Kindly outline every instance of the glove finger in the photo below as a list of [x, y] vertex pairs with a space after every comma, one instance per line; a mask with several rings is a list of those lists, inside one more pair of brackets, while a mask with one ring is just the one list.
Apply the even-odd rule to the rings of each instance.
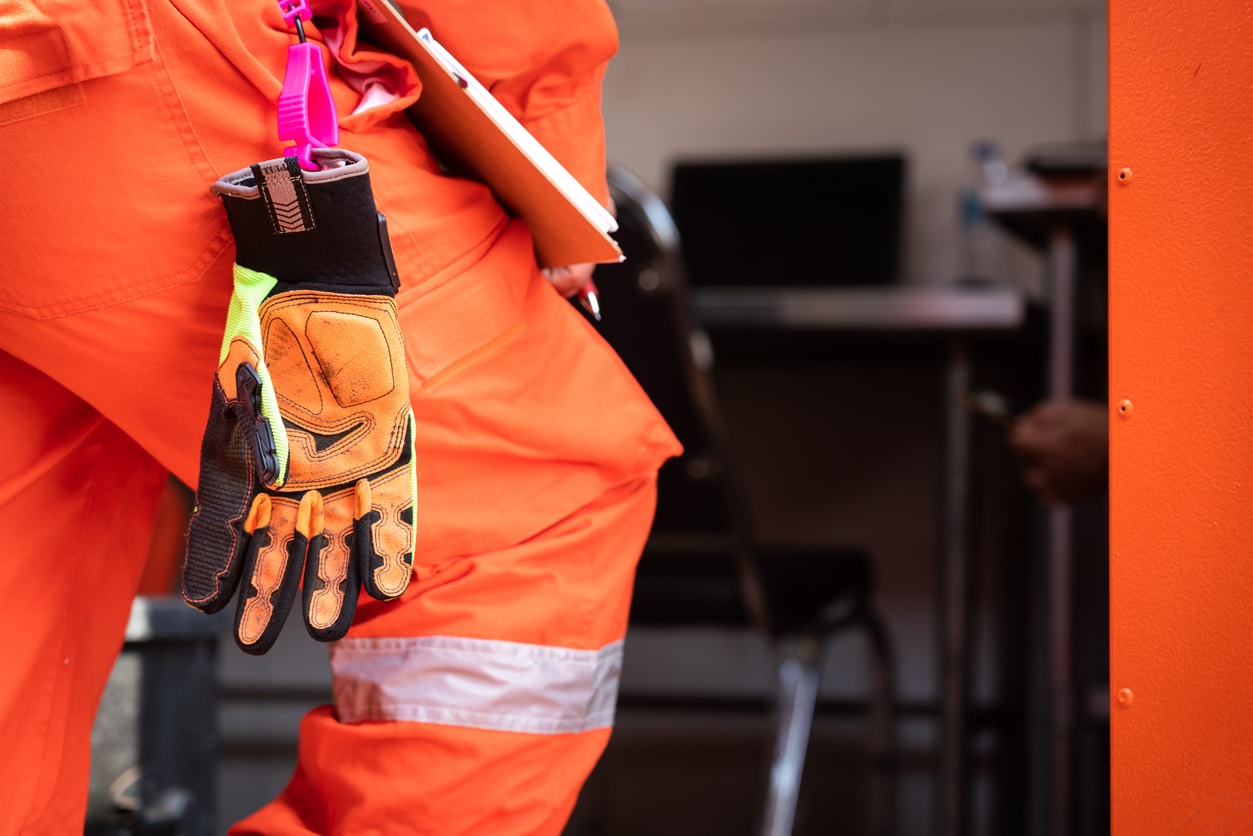
[[236, 590], [243, 565], [243, 557], [249, 538], [244, 522], [257, 488], [247, 442], [240, 431], [221, 384], [215, 380], [209, 420], [202, 443], [200, 476], [196, 499], [196, 509], [189, 526], [182, 582], [184, 600], [192, 606], [210, 614], [225, 608]]
[[289, 499], [261, 494], [255, 499], [246, 524], [252, 534], [244, 564], [243, 582], [237, 610], [235, 636], [240, 648], [253, 655], [263, 655], [274, 644], [295, 600], [309, 542], [307, 521], [302, 520], [303, 505]]
[[306, 625], [311, 635], [319, 641], [335, 641], [346, 635], [354, 616], [360, 588], [359, 573], [352, 558], [352, 490], [345, 490], [324, 498], [316, 491], [309, 491], [304, 498], [316, 497], [317, 515], [316, 535], [311, 539], [304, 579], [304, 610]]
[[355, 558], [359, 566], [363, 585], [369, 595], [379, 600], [392, 600], [402, 595], [406, 590], [413, 572], [414, 550], [414, 516], [416, 503], [413, 491], [413, 482], [410, 467], [400, 467], [372, 482], [363, 479], [357, 483], [354, 526]]

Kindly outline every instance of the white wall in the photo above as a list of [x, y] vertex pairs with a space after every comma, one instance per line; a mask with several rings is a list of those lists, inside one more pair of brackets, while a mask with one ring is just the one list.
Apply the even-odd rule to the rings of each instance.
[[[1030, 145], [1041, 142], [1104, 139], [1106, 119], [1106, 31], [1104, 2], [1083, 0], [610, 0], [621, 29], [621, 49], [605, 81], [605, 111], [610, 159], [625, 165], [665, 194], [671, 163], [681, 157], [777, 156], [878, 149], [901, 149], [909, 157], [907, 281], [938, 282], [956, 278], [961, 267], [958, 228], [958, 194], [969, 178], [968, 147], [976, 139], [998, 140], [1012, 162]], [[1036, 261], [1018, 254], [1009, 262], [1019, 273], [1036, 269]], [[1034, 285], [1035, 275], [1009, 276]]]

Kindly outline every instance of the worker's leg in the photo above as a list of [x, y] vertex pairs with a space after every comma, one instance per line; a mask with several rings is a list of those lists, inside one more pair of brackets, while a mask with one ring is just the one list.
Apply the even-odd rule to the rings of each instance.
[[[56, 751], [87, 752], [87, 722], [108, 665], [77, 663], [110, 658], [117, 645], [161, 474], [114, 426], [190, 485], [196, 482], [197, 458], [231, 285], [231, 244], [222, 211], [205, 189], [221, 173], [278, 153], [268, 125], [289, 35], [285, 28], [247, 26], [248, 41], [202, 3], [149, 6], [152, 36], [134, 40], [147, 61], [121, 73], [84, 80], [73, 105], [0, 126], [0, 139], [13, 160], [81, 160], [83, 125], [92, 132], [92, 164], [15, 166], [9, 171], [10, 227], [0, 243], [0, 347], [58, 381], [51, 385], [31, 372], [5, 380], [1, 415], [28, 413], [0, 448], [0, 515], [12, 542], [0, 573], [8, 611], [0, 622], [11, 644], [30, 643], [0, 686], [0, 732], [26, 742], [26, 723]], [[583, 526], [581, 513], [633, 477], [651, 473], [675, 443], [615, 357], [536, 273], [529, 240], [518, 224], [503, 234], [504, 214], [482, 187], [450, 188], [411, 126], [399, 119], [343, 141], [370, 158], [380, 208], [387, 216], [404, 288], [398, 297], [414, 391], [420, 490], [418, 579], [421, 604], [363, 605], [353, 636], [478, 638], [541, 648], [599, 672], [613, 639], [591, 628], [574, 641], [560, 631], [589, 617], [577, 607], [580, 594], [610, 615], [625, 607], [629, 573], [647, 527], [643, 501], [622, 533], [608, 533], [586, 556], [605, 561], [603, 589], [558, 594], [561, 579], [579, 567], [523, 560], [528, 544], [544, 542], [561, 522]], [[19, 817], [43, 803], [53, 824], [16, 831], [69, 833], [80, 825], [83, 771], [17, 748], [0, 758], [0, 793]], [[386, 761], [364, 748], [309, 759], [312, 815], [353, 788], [359, 762], [387, 771]], [[494, 774], [514, 755], [488, 753], [480, 765], [451, 725], [453, 737], [425, 749], [446, 752], [451, 772]], [[567, 768], [561, 752], [527, 746], [533, 780]], [[349, 833], [425, 828], [420, 805], [402, 823], [345, 827]], [[489, 593], [475, 586], [497, 568], [491, 557], [531, 568], [529, 575], [497, 574]], [[562, 610], [547, 621], [528, 609], [551, 594]], [[22, 441], [23, 434], [64, 446], [62, 460]], [[414, 761], [398, 754], [389, 787], [401, 786]], [[571, 797], [586, 769], [580, 764], [563, 785]], [[49, 660], [72, 659], [65, 674], [47, 668]], [[423, 763], [428, 777], [441, 773], [443, 758]], [[50, 593], [37, 586], [29, 565], [38, 565]], [[66, 800], [72, 814], [53, 812], [53, 798]], [[571, 738], [603, 743], [603, 730]], [[457, 806], [476, 793], [469, 776]], [[515, 801], [500, 796], [494, 809], [507, 812]], [[43, 391], [46, 398], [24, 397], [23, 385]], [[549, 801], [554, 818], [569, 800]], [[343, 779], [319, 773], [342, 768]]]
[[581, 787], [609, 738], [635, 561], [651, 523], [655, 494], [652, 476], [618, 486], [537, 536], [512, 548], [452, 561], [418, 583], [417, 593], [364, 624], [331, 650], [337, 707], [314, 710], [302, 723], [299, 767], [281, 798], [232, 829], [233, 834], [355, 834], [376, 833], [498, 836], [560, 834]]
[[[525, 285], [517, 327], [507, 329], [484, 347], [413, 388], [418, 427], [419, 507], [415, 578], [400, 603], [362, 602], [349, 637], [331, 647], [337, 706], [312, 712], [302, 724], [299, 767], [281, 798], [240, 824], [235, 833], [379, 833], [504, 836], [560, 833], [582, 783], [608, 741], [635, 566], [650, 527], [655, 501], [654, 470], [678, 449], [673, 437], [607, 346], [590, 335], [579, 314], [535, 273]], [[496, 268], [528, 269], [512, 249], [530, 244], [509, 234], [463, 280], [485, 300]], [[421, 350], [424, 320], [420, 304], [401, 304], [402, 318]], [[467, 316], [476, 308], [448, 307], [448, 314]]]
[[0, 435], [0, 529], [7, 533], [0, 569], [0, 633], [5, 638], [4, 667], [0, 680], [0, 833], [66, 834], [81, 826], [86, 805], [90, 758], [90, 733], [97, 702], [122, 641], [130, 604], [147, 552], [148, 529], [165, 477], [164, 469], [116, 427], [59, 384], [11, 356], [0, 351], [0, 412], [6, 429]]

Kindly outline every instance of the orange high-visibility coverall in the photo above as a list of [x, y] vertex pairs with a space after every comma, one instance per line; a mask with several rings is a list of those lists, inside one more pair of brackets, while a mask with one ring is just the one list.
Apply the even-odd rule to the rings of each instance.
[[[343, 118], [341, 144], [368, 157], [377, 204], [387, 218], [403, 286], [398, 301], [411, 379], [421, 497], [414, 582], [400, 603], [363, 602], [349, 637], [331, 648], [336, 703], [304, 718], [297, 771], [281, 797], [234, 828], [237, 833], [557, 834], [609, 734], [634, 564], [651, 521], [655, 469], [678, 445], [611, 349], [538, 272], [525, 225], [509, 219], [483, 186], [444, 175], [407, 118], [387, 106]], [[279, 154], [274, 111], [291, 35], [272, 0], [39, 0], [33, 5], [0, 3], [0, 145], [6, 157], [0, 261], [0, 519], [0, 632], [5, 638], [0, 696], [0, 833], [62, 834], [78, 830], [84, 813], [92, 716], [127, 619], [157, 498], [167, 470], [193, 485], [231, 284], [232, 244], [223, 210], [207, 191], [219, 175]], [[432, 30], [596, 195], [606, 197], [598, 88], [617, 36], [606, 7], [592, 0], [432, 0], [409, 4], [412, 17]], [[350, 114], [359, 96], [332, 74], [339, 113]]]

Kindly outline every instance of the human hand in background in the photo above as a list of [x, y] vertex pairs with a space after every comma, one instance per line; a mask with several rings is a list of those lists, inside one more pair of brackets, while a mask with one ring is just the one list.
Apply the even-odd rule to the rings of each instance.
[[573, 265], [551, 268], [545, 268], [541, 271], [545, 277], [557, 290], [563, 296], [568, 298], [574, 296], [579, 290], [591, 277], [596, 264], [592, 263], [582, 263]]
[[[567, 298], [573, 297], [586, 284], [591, 280], [596, 264], [592, 263], [580, 263], [572, 265], [549, 268], [543, 268], [541, 271], [545, 277], [557, 290], [561, 295]], [[616, 217], [616, 205], [611, 197], [606, 203], [606, 207], [612, 216]]]
[[1040, 403], [1017, 419], [1010, 431], [1010, 443], [1024, 462], [1026, 483], [1034, 490], [1042, 503], [1051, 506], [1068, 503], [1098, 492], [1108, 486], [1109, 466], [1108, 410], [1104, 404], [1081, 400], [1054, 400]]

